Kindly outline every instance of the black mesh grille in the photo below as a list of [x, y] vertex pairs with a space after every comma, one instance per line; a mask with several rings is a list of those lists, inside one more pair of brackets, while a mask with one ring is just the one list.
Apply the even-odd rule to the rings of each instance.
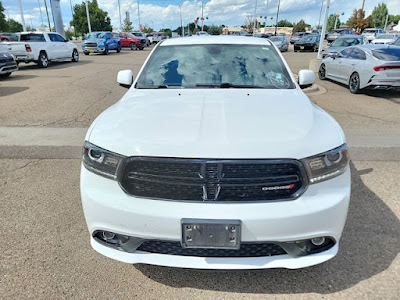
[[257, 257], [279, 255], [287, 254], [285, 250], [281, 246], [271, 243], [242, 243], [239, 250], [221, 249], [211, 249], [189, 248], [182, 248], [180, 242], [176, 242], [152, 240], [147, 240], [136, 250], [153, 253], [175, 255], [186, 256], [209, 257]]
[[171, 200], [204, 201], [258, 201], [292, 199], [298, 197], [305, 185], [301, 164], [294, 160], [217, 160], [193, 159], [151, 158], [137, 157], [128, 159], [123, 169], [120, 179], [121, 185], [126, 192], [134, 196]]
[[85, 43], [85, 46], [88, 47], [97, 47], [97, 43], [87, 42], [89, 43]]

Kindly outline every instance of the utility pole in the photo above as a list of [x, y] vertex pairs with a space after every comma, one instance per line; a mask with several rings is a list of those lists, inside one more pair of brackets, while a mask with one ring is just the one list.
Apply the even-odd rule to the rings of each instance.
[[335, 21], [334, 28], [336, 31], [337, 25], [338, 16], [336, 13], [335, 16]]
[[202, 2], [202, 7], [201, 5], [202, 9], [202, 15], [201, 20], [202, 22], [201, 31], [203, 31], [204, 15], [203, 14], [203, 0]]
[[257, 9], [257, 0], [255, 0], [255, 6], [254, 15], [253, 30], [253, 34], [255, 33], [256, 29], [256, 25], [257, 17], [256, 13]]
[[26, 31], [26, 27], [23, 13], [22, 5], [21, 0], [19, 0], [19, 5], [21, 18], [23, 27], [23, 30]]
[[40, 0], [38, 0], [38, 4], [40, 13], [41, 22], [41, 26], [43, 26], [43, 20], [41, 8], [40, 4]]
[[90, 20], [89, 11], [88, 4], [88, 0], [85, 1], [86, 9], [87, 18], [89, 33], [91, 33], [91, 27]]
[[323, 25], [320, 38], [320, 42], [318, 52], [317, 59], [320, 60], [322, 59], [322, 53], [324, 40], [327, 24], [329, 12], [330, 2], [330, 0], [327, 0], [325, 11], [325, 16]]
[[140, 15], [140, 7], [139, 0], [137, 0], [138, 6], [138, 17], [139, 27], [139, 31], [141, 31]]
[[280, 5], [280, 0], [278, 2], [278, 6], [276, 20], [275, 33], [275, 37], [277, 34], [277, 28], [279, 15]]
[[183, 38], [184, 34], [183, 19], [182, 14], [182, 8], [180, 5], [180, 14], [181, 28], [181, 35]]
[[362, 6], [361, 10], [364, 11], [365, 1], [366, 0], [363, 0]]
[[321, 18], [323, 6], [324, 0], [322, 0], [321, 5], [321, 7], [320, 12], [318, 25], [317, 29], [319, 29], [320, 25]]
[[51, 28], [49, 15], [47, 5], [47, 0], [44, 0], [45, 7], [47, 18], [49, 31], [51, 32]]
[[386, 32], [386, 29], [388, 21], [389, 13], [386, 15], [386, 19], [384, 27], [384, 31]]
[[121, 15], [120, 0], [118, 0], [118, 4], [119, 14], [120, 27], [120, 31], [122, 31], [122, 24]]

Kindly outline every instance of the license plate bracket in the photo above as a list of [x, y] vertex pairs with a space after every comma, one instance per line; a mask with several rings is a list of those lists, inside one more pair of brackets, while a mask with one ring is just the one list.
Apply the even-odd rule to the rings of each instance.
[[200, 248], [223, 249], [239, 249], [241, 240], [241, 220], [220, 220], [198, 219], [181, 219], [182, 237], [181, 244], [183, 248]]

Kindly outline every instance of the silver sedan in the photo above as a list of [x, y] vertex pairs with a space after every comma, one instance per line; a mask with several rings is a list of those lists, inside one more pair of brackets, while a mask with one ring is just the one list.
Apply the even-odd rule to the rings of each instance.
[[400, 47], [396, 46], [380, 45], [361, 45], [346, 48], [335, 55], [329, 55], [323, 60], [319, 69], [319, 77], [321, 80], [330, 79], [348, 85], [351, 93], [360, 93], [362, 89], [393, 89], [400, 90]]
[[288, 40], [287, 40], [285, 35], [279, 35], [275, 36], [271, 36], [269, 39], [270, 41], [274, 43], [277, 48], [282, 52], [288, 51], [289, 44]]

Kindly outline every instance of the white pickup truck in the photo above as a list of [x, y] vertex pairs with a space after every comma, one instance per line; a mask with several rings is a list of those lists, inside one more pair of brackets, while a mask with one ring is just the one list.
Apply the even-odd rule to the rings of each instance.
[[77, 45], [67, 40], [59, 34], [54, 32], [21, 32], [18, 42], [6, 42], [0, 43], [0, 50], [5, 50], [13, 54], [17, 63], [22, 62], [28, 63], [33, 62], [37, 63], [39, 67], [46, 68], [50, 62], [57, 61], [62, 61], [71, 59], [71, 61], [75, 62], [79, 61], [79, 55]]

